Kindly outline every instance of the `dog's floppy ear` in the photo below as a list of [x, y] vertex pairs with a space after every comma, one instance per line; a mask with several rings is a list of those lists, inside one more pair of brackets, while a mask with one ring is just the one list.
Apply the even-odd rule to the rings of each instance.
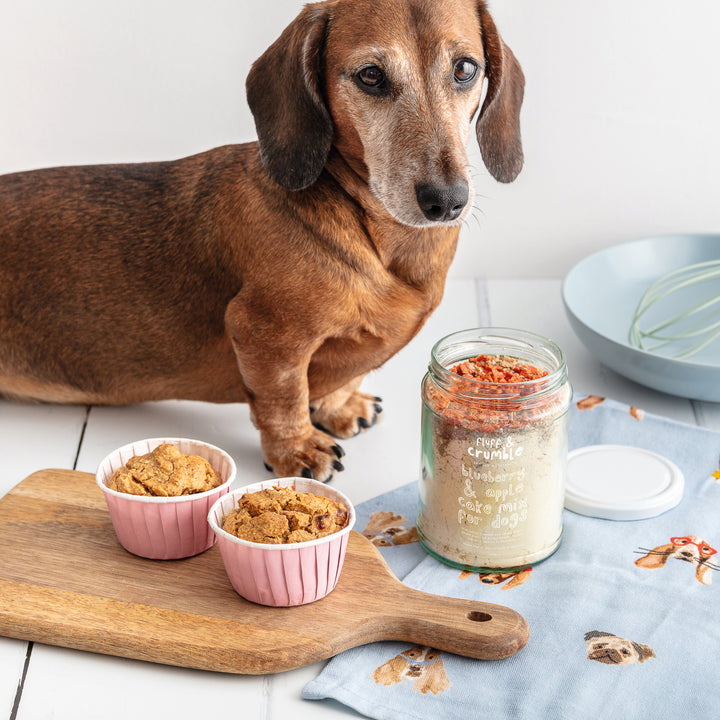
[[253, 65], [246, 81], [247, 100], [254, 117], [263, 165], [269, 174], [277, 183], [290, 190], [299, 190], [312, 184], [319, 176], [325, 164], [331, 145], [333, 128], [331, 118], [324, 102], [321, 79], [321, 61], [328, 18], [328, 11], [324, 3], [308, 4], [297, 17]]
[[415, 692], [420, 692], [423, 696], [429, 692], [435, 695], [445, 691], [451, 684], [447, 677], [442, 659], [437, 659], [426, 667], [419, 679], [415, 682], [413, 688]]
[[711, 567], [702, 562], [697, 565], [695, 575], [697, 580], [703, 584], [708, 585], [712, 584], [712, 576], [710, 573]]
[[671, 544], [659, 546], [651, 550], [645, 555], [635, 560], [634, 564], [639, 567], [650, 569], [657, 569], [665, 566], [670, 556], [676, 548]]
[[656, 657], [656, 655], [652, 649], [649, 646], [631, 641], [634, 648], [637, 653], [639, 662], [642, 663], [648, 659], [652, 657]]
[[388, 686], [402, 681], [402, 673], [407, 665], [405, 658], [401, 655], [396, 655], [379, 667], [375, 669], [371, 675], [376, 684], [380, 684]]
[[488, 87], [476, 126], [477, 137], [484, 163], [495, 179], [505, 183], [513, 181], [522, 169], [524, 159], [520, 131], [520, 112], [524, 91], [524, 75], [516, 58], [501, 38], [484, 2], [480, 1], [478, 6], [486, 64], [485, 74], [488, 80]]

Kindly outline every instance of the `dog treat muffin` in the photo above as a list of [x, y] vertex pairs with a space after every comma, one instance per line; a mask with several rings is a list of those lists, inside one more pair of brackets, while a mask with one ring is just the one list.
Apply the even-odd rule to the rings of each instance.
[[220, 552], [228, 578], [234, 590], [244, 599], [270, 607], [290, 607], [314, 602], [331, 593], [339, 580], [350, 536], [357, 518], [352, 503], [342, 492], [313, 479], [301, 477], [282, 477], [255, 483], [239, 488], [216, 500], [207, 515], [208, 524], [216, 535]]
[[108, 489], [135, 495], [173, 497], [201, 493], [215, 488], [223, 483], [221, 476], [206, 459], [196, 455], [182, 453], [174, 445], [163, 443], [147, 454], [133, 457], [122, 467], [115, 471], [107, 483]]
[[305, 492], [299, 492], [291, 487], [276, 486], [259, 491], [245, 494], [238, 501], [237, 508], [228, 513], [223, 519], [222, 528], [227, 532], [241, 539], [255, 543], [276, 544], [295, 543], [318, 539], [337, 532], [344, 528], [348, 521], [348, 512], [345, 507], [329, 498]]

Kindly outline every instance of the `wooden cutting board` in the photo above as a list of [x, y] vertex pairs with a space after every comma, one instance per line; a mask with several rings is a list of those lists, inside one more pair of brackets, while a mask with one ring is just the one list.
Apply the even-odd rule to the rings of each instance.
[[145, 560], [126, 552], [117, 542], [102, 494], [90, 473], [51, 469], [32, 474], [0, 500], [0, 635], [171, 665], [234, 673], [257, 674], [289, 670], [326, 659], [346, 649], [377, 640], [394, 640], [424, 645], [475, 658], [500, 659], [519, 651], [529, 638], [525, 618], [504, 606], [441, 597], [413, 590], [396, 579], [372, 542], [352, 530], [342, 575], [333, 593], [318, 602], [292, 608], [269, 608], [246, 601], [232, 590], [216, 546], [196, 557], [172, 561]]

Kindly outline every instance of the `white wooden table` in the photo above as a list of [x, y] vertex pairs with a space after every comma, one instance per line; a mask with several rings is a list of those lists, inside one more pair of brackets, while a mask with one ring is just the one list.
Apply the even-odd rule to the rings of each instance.
[[[720, 404], [693, 402], [665, 395], [634, 384], [599, 364], [583, 347], [572, 332], [562, 308], [559, 280], [485, 280], [479, 278], [449, 280], [443, 302], [416, 339], [365, 383], [365, 389], [384, 398], [383, 422], [367, 433], [344, 443], [346, 468], [333, 482], [356, 503], [417, 479], [419, 460], [419, 388], [433, 342], [452, 331], [486, 325], [523, 328], [552, 338], [566, 351], [572, 384], [577, 391], [611, 397], [651, 412], [720, 430]], [[190, 720], [221, 715], [249, 720], [359, 717], [337, 703], [303, 701], [300, 696], [302, 686], [321, 671], [322, 663], [291, 672], [265, 676], [243, 676], [187, 670], [0, 637], [0, 720], [82, 720], [159, 719]], [[116, 408], [29, 405], [0, 400], [0, 496], [37, 469], [55, 467], [94, 472], [99, 461], [112, 449], [135, 439], [160, 435], [196, 437], [223, 447], [237, 460], [240, 484], [266, 478], [256, 433], [251, 425], [246, 406], [177, 402], [164, 402]]]

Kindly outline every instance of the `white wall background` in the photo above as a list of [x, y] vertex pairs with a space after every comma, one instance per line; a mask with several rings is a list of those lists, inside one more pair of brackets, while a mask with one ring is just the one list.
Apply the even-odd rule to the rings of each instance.
[[[452, 276], [559, 277], [587, 253], [618, 242], [666, 232], [720, 232], [720, 2], [716, 0], [543, 0], [490, 0], [499, 29], [524, 66], [527, 82], [523, 120], [526, 166], [518, 181], [508, 186], [497, 185], [485, 171], [474, 148], [479, 211], [466, 223]], [[301, 9], [298, 0], [7, 0], [0, 0], [0, 173], [52, 165], [172, 159], [227, 143], [254, 139], [254, 126], [244, 98], [244, 79], [251, 63]]]

